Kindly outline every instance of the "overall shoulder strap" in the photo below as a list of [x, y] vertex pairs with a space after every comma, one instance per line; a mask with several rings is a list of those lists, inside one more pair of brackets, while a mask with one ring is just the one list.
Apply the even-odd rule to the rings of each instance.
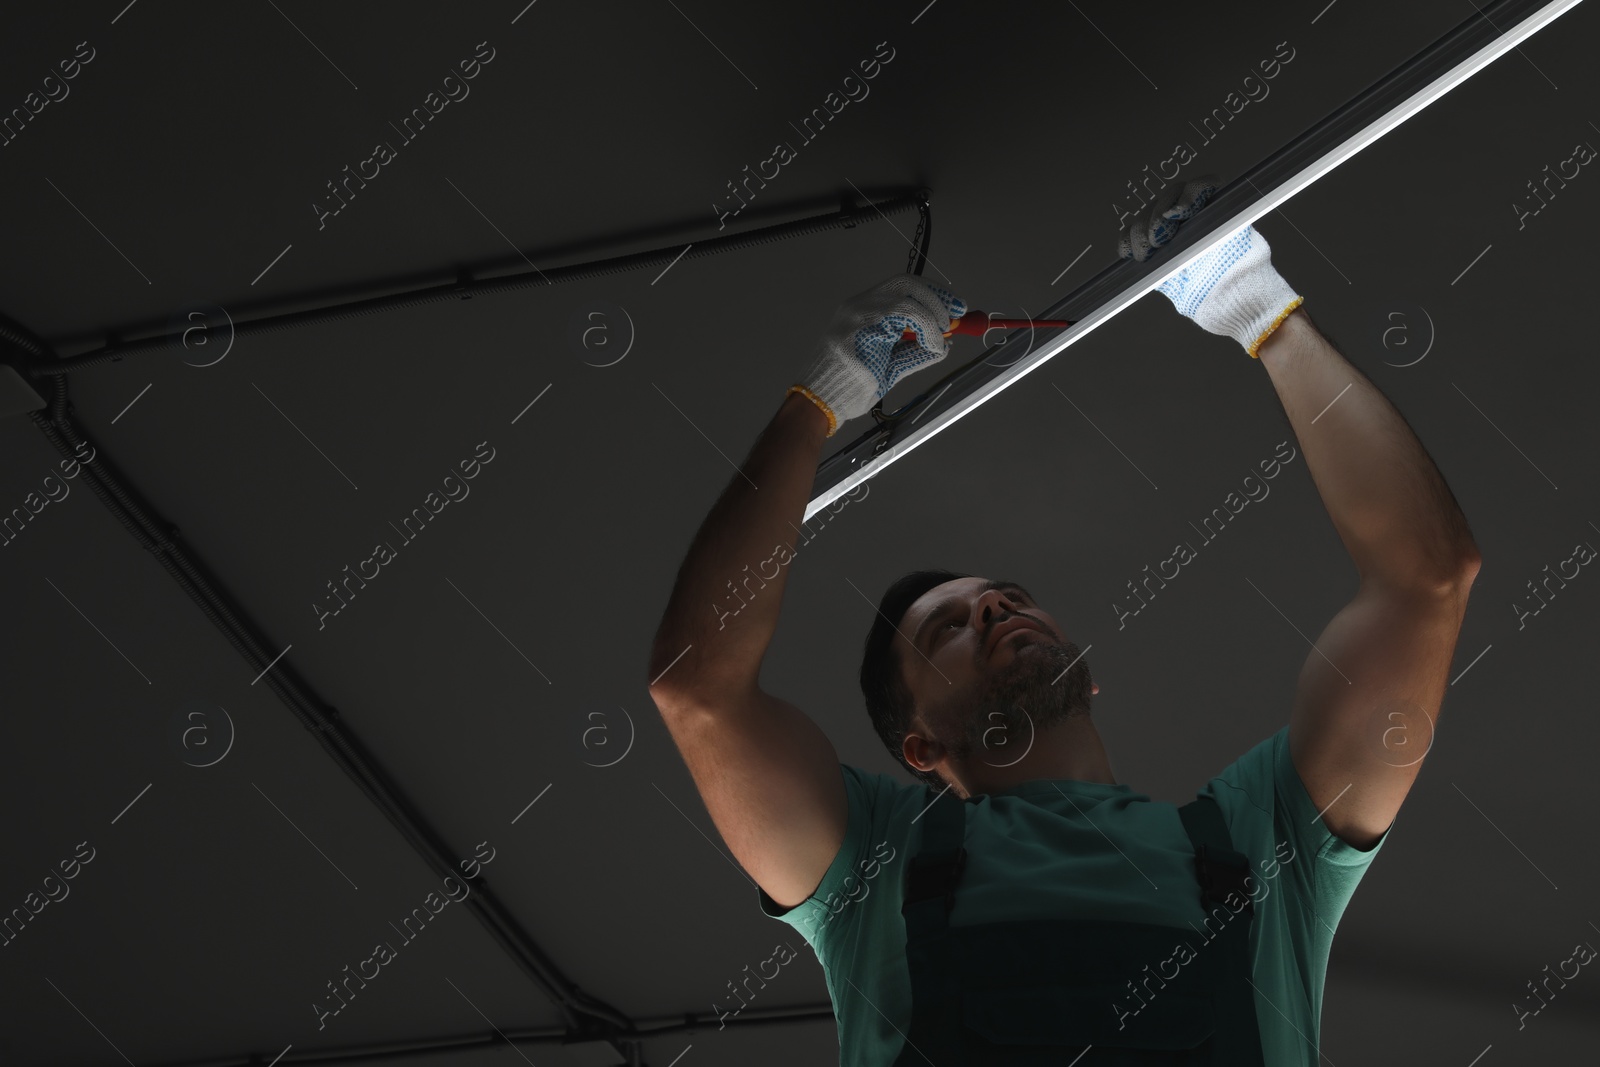
[[[902, 912], [924, 900], [943, 898], [943, 911], [947, 914], [953, 904], [953, 895], [965, 868], [966, 856], [964, 845], [965, 804], [947, 790], [937, 795], [917, 818], [923, 824], [920, 847], [908, 868]], [[935, 797], [934, 790], [927, 788], [927, 796]]]
[[1254, 901], [1244, 885], [1251, 872], [1249, 858], [1233, 849], [1226, 821], [1215, 798], [1203, 795], [1177, 809], [1195, 850], [1196, 875], [1206, 906], [1220, 901], [1222, 908], [1212, 910], [1213, 916], [1233, 911], [1242, 897], [1244, 921], [1227, 924], [1207, 951], [1218, 953], [1218, 972], [1223, 976], [1214, 992], [1216, 1029], [1210, 1062], [1238, 1067], [1262, 1067], [1264, 1060], [1254, 999], [1254, 986], [1248, 980], [1253, 970], [1249, 941], [1254, 915]]
[[1246, 909], [1253, 914], [1254, 908], [1244, 883], [1251, 871], [1249, 858], [1234, 850], [1224, 817], [1215, 799], [1209, 796], [1201, 796], [1177, 809], [1195, 851], [1196, 875], [1205, 901], [1225, 902], [1232, 893], [1246, 900]]
[[965, 804], [947, 790], [936, 794], [932, 787], [925, 790], [928, 802], [916, 819], [921, 828], [921, 844], [907, 866], [901, 910], [906, 930], [905, 964], [912, 987], [912, 1019], [909, 1036], [894, 1067], [927, 1067], [919, 1048], [937, 1048], [940, 1067], [972, 1067], [973, 1060], [968, 1056], [970, 1037], [962, 1025], [960, 1009], [964, 975], [949, 917], [966, 861], [964, 845]]

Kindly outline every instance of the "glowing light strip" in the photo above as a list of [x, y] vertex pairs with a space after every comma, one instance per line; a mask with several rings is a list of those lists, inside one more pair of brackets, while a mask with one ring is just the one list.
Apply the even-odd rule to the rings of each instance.
[[[1238, 231], [1274, 209], [1432, 103], [1576, 5], [1582, 0], [1553, 0], [1529, 15], [1350, 137], [1274, 187], [1173, 260], [1172, 267], [1159, 276], [1149, 275], [1124, 289], [1001, 374], [961, 397], [950, 407], [930, 417], [880, 453], [866, 460], [809, 502], [802, 521], [807, 521], [823, 508], [883, 470], [1114, 317], [1155, 288], [1232, 237]], [[1210, 223], [1203, 208], [1185, 228]], [[1181, 229], [1174, 243], [1181, 243], [1185, 232]], [[1071, 295], [1054, 307], [1071, 302]], [[1488, 20], [1480, 8], [1479, 17]]]

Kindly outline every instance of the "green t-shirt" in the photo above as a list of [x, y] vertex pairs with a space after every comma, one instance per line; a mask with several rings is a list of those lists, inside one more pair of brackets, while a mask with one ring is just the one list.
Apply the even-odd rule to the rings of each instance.
[[[1196, 949], [1209, 938], [1192, 865], [1194, 852], [1174, 804], [1156, 801], [1123, 785], [1037, 778], [965, 804], [967, 862], [949, 919], [950, 926], [1034, 918], [1105, 919], [1194, 928], [1195, 934], [1180, 938]], [[1224, 815], [1234, 847], [1252, 860], [1254, 914], [1250, 931], [1255, 1004], [1265, 1062], [1270, 1067], [1316, 1067], [1324, 979], [1334, 928], [1386, 835], [1364, 852], [1335, 837], [1324, 825], [1291, 760], [1287, 725], [1236, 760], [1196, 795], [1214, 797]], [[923, 787], [840, 763], [848, 800], [848, 824], [843, 844], [814, 892], [790, 909], [759, 892], [761, 911], [794, 927], [811, 945], [823, 967], [836, 1018], [841, 1067], [890, 1067], [910, 1030], [912, 994], [901, 905], [906, 867], [919, 847], [929, 793]], [[1107, 991], [1107, 1011], [1138, 1009], [1139, 1003], [1127, 989]]]

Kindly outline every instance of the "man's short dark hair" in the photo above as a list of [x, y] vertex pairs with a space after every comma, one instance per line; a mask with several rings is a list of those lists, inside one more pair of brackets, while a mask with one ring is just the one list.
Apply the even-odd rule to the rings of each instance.
[[903, 741], [911, 726], [913, 711], [912, 695], [904, 682], [901, 662], [891, 642], [909, 607], [926, 592], [947, 582], [973, 576], [939, 569], [911, 571], [890, 585], [882, 598], [865, 642], [859, 680], [873, 726], [895, 760], [917, 779], [937, 791], [948, 785], [936, 771], [922, 771], [908, 764], [902, 753]]

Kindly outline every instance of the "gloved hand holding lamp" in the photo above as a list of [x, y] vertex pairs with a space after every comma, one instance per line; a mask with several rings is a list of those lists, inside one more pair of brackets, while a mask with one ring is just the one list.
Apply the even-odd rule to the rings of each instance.
[[[824, 336], [814, 365], [787, 391], [803, 393], [828, 417], [830, 438], [842, 423], [868, 413], [903, 376], [945, 359], [952, 341], [946, 334], [958, 327], [968, 308], [964, 300], [911, 274], [899, 274], [841, 304]], [[1272, 267], [1269, 242], [1249, 224], [1216, 247], [1157, 286], [1180, 313], [1211, 333], [1233, 338], [1255, 359], [1259, 347], [1304, 300]], [[1130, 220], [1118, 243], [1121, 257], [1144, 262], [1176, 235], [1182, 223], [1195, 215], [1217, 189], [1213, 178], [1200, 177], [1182, 185], [1170, 184]]]

